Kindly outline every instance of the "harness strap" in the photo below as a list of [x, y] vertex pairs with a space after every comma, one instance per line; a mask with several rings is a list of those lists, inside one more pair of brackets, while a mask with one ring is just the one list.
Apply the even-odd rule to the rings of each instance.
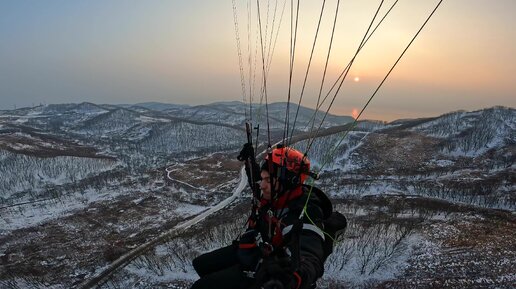
[[255, 243], [249, 243], [247, 244], [239, 244], [239, 248], [242, 249], [249, 249], [256, 248], [257, 246], [257, 244]]
[[[320, 236], [323, 239], [321, 240], [325, 240], [324, 232], [318, 227], [314, 225], [310, 224], [304, 223], [302, 227], [302, 230], [305, 230], [313, 232]], [[293, 226], [294, 225], [290, 225], [283, 228], [282, 232], [283, 236], [284, 236], [290, 232], [292, 230]]]

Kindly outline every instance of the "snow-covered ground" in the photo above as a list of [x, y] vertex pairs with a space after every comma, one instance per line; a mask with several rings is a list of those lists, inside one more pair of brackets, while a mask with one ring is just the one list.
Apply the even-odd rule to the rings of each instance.
[[[245, 177], [235, 182], [241, 164], [233, 159], [245, 137], [243, 131], [227, 125], [241, 123], [243, 115], [234, 115], [237, 104], [218, 104], [210, 107], [194, 107], [188, 120], [181, 120], [173, 113], [174, 107], [159, 112], [138, 108], [86, 104], [55, 105], [2, 113], [0, 170], [0, 287], [71, 288], [109, 267], [111, 262], [170, 230], [176, 233], [165, 242], [158, 244], [112, 277], [104, 286], [135, 288], [188, 288], [195, 277], [190, 261], [195, 255], [228, 243], [240, 233], [247, 202], [233, 193], [245, 188]], [[494, 108], [475, 112], [458, 112], [426, 120], [403, 120], [390, 125], [379, 122], [361, 123], [343, 139], [338, 133], [316, 139], [308, 155], [315, 170], [327, 163], [317, 184], [329, 194], [348, 217], [351, 225], [326, 264], [326, 275], [320, 280], [321, 288], [339, 288], [343, 286], [355, 288], [429, 288], [424, 284], [435, 284], [434, 288], [459, 288], [463, 286], [501, 288], [514, 281], [514, 274], [502, 268], [514, 267], [514, 223], [507, 211], [515, 210], [514, 156], [516, 139], [515, 109]], [[454, 275], [463, 265], [477, 275]], [[6, 266], [15, 266], [16, 274], [5, 277], [2, 273]], [[447, 273], [455, 277], [452, 281], [440, 282]], [[306, 124], [312, 114], [307, 109], [303, 117]], [[308, 145], [306, 141], [295, 145], [302, 150]], [[41, 241], [60, 248], [58, 253]], [[36, 276], [22, 268], [44, 273]], [[82, 156], [74, 155], [75, 149], [83, 149]], [[483, 268], [500, 270], [490, 275]], [[282, 129], [281, 122], [275, 120], [275, 127]], [[418, 280], [418, 273], [426, 279]]]

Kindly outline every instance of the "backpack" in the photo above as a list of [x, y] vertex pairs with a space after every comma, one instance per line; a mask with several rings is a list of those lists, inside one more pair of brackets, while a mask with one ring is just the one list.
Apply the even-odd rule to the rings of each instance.
[[333, 206], [330, 200], [326, 194], [321, 190], [315, 187], [311, 188], [311, 186], [303, 185], [304, 188], [310, 190], [314, 193], [320, 201], [321, 208], [323, 212], [323, 220], [324, 232], [330, 236], [325, 236], [325, 240], [323, 245], [324, 255], [324, 262], [333, 251], [334, 242], [340, 236], [344, 233], [347, 226], [347, 221], [345, 217], [342, 213], [333, 210]]

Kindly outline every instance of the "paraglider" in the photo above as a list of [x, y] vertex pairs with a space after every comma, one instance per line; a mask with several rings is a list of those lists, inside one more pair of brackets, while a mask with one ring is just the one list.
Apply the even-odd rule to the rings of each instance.
[[[193, 261], [194, 267], [201, 278], [191, 288], [315, 288], [315, 283], [324, 274], [324, 261], [331, 252], [335, 239], [346, 227], [346, 218], [338, 212], [334, 212], [331, 203], [325, 194], [314, 186], [314, 179], [317, 178], [347, 134], [357, 125], [359, 119], [401, 59], [443, 1], [440, 0], [360, 110], [353, 109], [354, 122], [342, 134], [341, 139], [333, 150], [325, 153], [324, 162], [312, 172], [308, 154], [357, 56], [398, 2], [396, 0], [374, 27], [384, 1], [381, 2], [351, 59], [326, 94], [323, 94], [340, 2], [337, 1], [326, 60], [318, 91], [317, 103], [308, 134], [307, 144], [303, 152], [292, 147], [299, 110], [304, 95], [326, 1], [323, 2], [295, 114], [291, 123], [290, 102], [292, 96], [292, 78], [296, 54], [300, 1], [290, 1], [290, 49], [288, 87], [283, 136], [274, 147], [269, 122], [267, 78], [280, 26], [276, 23], [277, 1], [271, 18], [267, 9], [267, 24], [262, 23], [260, 1], [256, 1], [257, 38], [260, 45], [256, 45], [262, 62], [258, 66], [261, 68], [260, 104], [266, 100], [256, 113], [259, 119], [262, 115], [261, 107], [265, 107], [267, 149], [262, 166], [257, 166], [254, 147], [259, 148], [260, 143], [258, 140], [260, 119], [256, 127], [256, 142], [252, 144], [253, 91], [256, 67], [253, 67], [251, 47], [251, 0], [247, 4], [248, 25], [248, 75], [245, 74], [236, 1], [232, 0], [243, 102], [249, 103], [249, 110], [245, 112], [246, 118], [247, 141], [238, 158], [241, 161], [244, 161], [253, 197], [253, 203], [246, 231], [231, 245], [200, 256]], [[319, 125], [316, 125], [317, 113], [329, 98], [330, 102]], [[357, 76], [353, 79], [356, 83], [361, 79]], [[283, 17], [284, 3], [279, 23]]]

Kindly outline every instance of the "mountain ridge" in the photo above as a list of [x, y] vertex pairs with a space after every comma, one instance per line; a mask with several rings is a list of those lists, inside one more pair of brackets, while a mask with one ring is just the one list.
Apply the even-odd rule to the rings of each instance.
[[[50, 286], [74, 288], [131, 250], [156, 238], [163, 232], [197, 216], [226, 199], [237, 186], [242, 165], [235, 157], [247, 139], [243, 127], [234, 124], [242, 121], [242, 113], [233, 113], [239, 102], [184, 109], [188, 112], [199, 111], [196, 116], [151, 110], [137, 106], [55, 105], [50, 108], [0, 113], [0, 286], [44, 288]], [[350, 224], [343, 240], [338, 242], [325, 267], [326, 274], [321, 280], [320, 288], [346, 287], [411, 288], [421, 285], [414, 276], [424, 274], [431, 284], [438, 284], [457, 269], [453, 264], [461, 264], [476, 274], [467, 274], [457, 284], [470, 284], [480, 277], [502, 288], [509, 288], [513, 279], [501, 279], [515, 263], [513, 216], [516, 203], [516, 109], [493, 107], [472, 112], [458, 111], [434, 117], [390, 122], [360, 120], [357, 124], [332, 122], [320, 130], [316, 139], [308, 138], [310, 132], [300, 129], [294, 136], [292, 145], [303, 151], [312, 140], [309, 156], [312, 170], [318, 171], [326, 161], [316, 185], [332, 198], [335, 209], [345, 214]], [[231, 242], [240, 232], [251, 196], [245, 192], [223, 210], [160, 243], [116, 272], [107, 281], [115, 287], [131, 286], [140, 282], [154, 288], [188, 288], [195, 276], [189, 261], [197, 254]], [[280, 140], [284, 134], [279, 116], [272, 127], [272, 141]], [[307, 125], [312, 113], [300, 110], [302, 125]], [[259, 143], [261, 149], [268, 144], [262, 127]], [[467, 252], [461, 244], [476, 248]], [[481, 235], [490, 228], [495, 234]], [[272, 109], [285, 108], [284, 102]], [[383, 271], [393, 272], [388, 279]], [[471, 260], [482, 260], [474, 265]]]

